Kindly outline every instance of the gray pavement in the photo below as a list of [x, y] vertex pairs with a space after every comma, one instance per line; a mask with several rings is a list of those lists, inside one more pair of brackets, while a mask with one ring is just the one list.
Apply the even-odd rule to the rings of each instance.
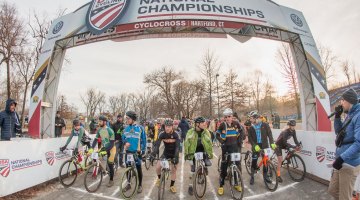
[[[249, 183], [250, 178], [243, 165], [243, 175], [245, 191], [243, 199], [273, 199], [284, 200], [290, 199], [294, 200], [307, 199], [311, 200], [324, 199], [333, 199], [326, 193], [327, 186], [306, 178], [304, 181], [298, 183], [291, 180], [286, 171], [282, 171], [282, 175], [284, 182], [280, 184], [278, 188], [274, 193], [267, 190], [264, 184], [261, 173], [255, 176], [255, 184], [251, 186]], [[46, 200], [50, 199], [57, 200], [84, 199], [88, 200], [95, 199], [121, 199], [119, 183], [122, 174], [124, 170], [121, 167], [116, 173], [114, 178], [115, 184], [112, 188], [105, 187], [110, 177], [106, 177], [103, 181], [101, 186], [96, 193], [88, 193], [84, 186], [84, 176], [79, 176], [73, 186], [69, 188], [62, 187], [60, 183], [57, 184], [54, 190], [46, 193], [40, 193], [36, 199], [41, 200]], [[170, 179], [166, 184], [165, 198], [166, 200], [189, 199], [195, 199], [195, 197], [188, 194], [189, 176], [190, 167], [188, 162], [185, 162], [182, 158], [177, 168], [177, 177], [175, 185], [177, 190], [176, 195], [169, 192]], [[222, 196], [217, 195], [217, 189], [219, 185], [218, 180], [219, 175], [217, 169], [217, 158], [221, 151], [218, 147], [214, 147], [214, 158], [212, 161], [213, 165], [209, 170], [207, 191], [203, 199], [213, 199], [217, 200], [224, 199], [231, 199], [230, 190], [226, 182], [225, 188], [225, 194]], [[157, 195], [158, 191], [155, 185], [156, 176], [155, 167], [151, 167], [148, 171], [143, 165], [143, 192], [135, 196], [134, 199], [157, 199]]]

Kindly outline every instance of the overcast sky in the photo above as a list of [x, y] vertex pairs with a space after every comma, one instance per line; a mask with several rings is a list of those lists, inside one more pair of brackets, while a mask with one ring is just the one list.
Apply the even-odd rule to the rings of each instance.
[[[245, 43], [240, 43], [232, 39], [198, 39], [182, 38], [180, 39], [160, 39], [142, 40], [118, 43], [110, 41], [102, 42], [78, 47], [68, 50], [67, 55], [71, 62], [65, 69], [60, 80], [59, 93], [66, 95], [69, 103], [74, 103], [81, 111], [85, 110], [80, 101], [80, 94], [84, 94], [87, 88], [94, 87], [102, 90], [109, 95], [113, 95], [125, 92], [138, 92], [144, 89], [143, 78], [144, 74], [163, 66], [171, 66], [184, 72], [185, 77], [189, 79], [199, 78], [199, 72], [198, 67], [205, 50], [209, 49], [215, 52], [222, 64], [222, 74], [226, 72], [231, 66], [242, 77], [248, 77], [248, 73], [255, 69], [259, 69], [270, 76], [279, 93], [283, 94], [287, 91], [285, 82], [279, 71], [275, 58], [275, 53], [280, 43], [275, 41], [253, 38]], [[329, 47], [342, 59], [347, 59], [356, 65], [360, 72], [360, 23], [360, 0], [354, 0], [341, 1], [329, 0], [314, 1], [310, 0], [274, 0], [279, 4], [302, 11], [317, 42]], [[54, 16], [59, 9], [66, 9], [66, 13], [71, 12], [89, 1], [83, 0], [9, 0], [15, 4], [24, 19], [28, 14], [34, 10], [39, 13], [47, 12], [50, 16]], [[339, 70], [337, 79], [345, 79]], [[100, 76], [99, 70], [103, 71]]]

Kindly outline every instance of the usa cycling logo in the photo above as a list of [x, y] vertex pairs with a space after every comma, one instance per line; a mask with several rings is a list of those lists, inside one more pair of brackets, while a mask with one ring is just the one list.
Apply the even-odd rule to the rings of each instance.
[[91, 4], [87, 13], [86, 21], [88, 29], [94, 34], [98, 35], [104, 32], [109, 28], [115, 25], [120, 19], [124, 14], [128, 5], [130, 2], [130, 0], [93, 0]]
[[52, 151], [48, 151], [50, 152], [46, 152], [45, 155], [47, 163], [51, 166], [54, 164], [55, 158], [55, 153]]
[[316, 157], [319, 162], [322, 162], [325, 158], [326, 149], [325, 147], [317, 146], [316, 149]]
[[4, 177], [7, 177], [9, 175], [10, 171], [10, 163], [9, 159], [0, 159], [0, 175]]
[[57, 23], [53, 29], [52, 32], [54, 35], [58, 33], [58, 31], [59, 33], [62, 28], [64, 24], [64, 23], [65, 22], [61, 21]]
[[290, 17], [291, 19], [297, 26], [302, 27], [303, 26], [303, 22], [302, 22], [301, 18], [294, 14], [291, 14]]

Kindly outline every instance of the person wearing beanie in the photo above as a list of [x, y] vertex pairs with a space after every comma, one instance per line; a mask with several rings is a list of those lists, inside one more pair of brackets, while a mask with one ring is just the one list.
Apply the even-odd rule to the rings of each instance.
[[[351, 199], [354, 186], [356, 178], [360, 173], [360, 105], [358, 102], [358, 95], [354, 89], [351, 88], [344, 92], [340, 101], [341, 105], [337, 106], [335, 109], [336, 114], [335, 115], [334, 125], [335, 133], [337, 136], [344, 128], [346, 133], [342, 141], [341, 145], [338, 145], [336, 149], [335, 156], [336, 158], [333, 164], [333, 173], [330, 182], [329, 186], [328, 191], [335, 199]], [[341, 119], [341, 116], [343, 112], [347, 114], [343, 122]]]

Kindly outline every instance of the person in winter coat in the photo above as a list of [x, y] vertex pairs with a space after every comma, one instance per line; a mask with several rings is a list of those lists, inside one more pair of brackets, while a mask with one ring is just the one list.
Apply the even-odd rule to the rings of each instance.
[[3, 110], [0, 114], [0, 120], [1, 136], [1, 140], [4, 141], [10, 141], [10, 139], [16, 137], [16, 133], [21, 133], [21, 126], [20, 122], [19, 117], [15, 110], [17, 104], [15, 100], [9, 98], [6, 102], [5, 110]]
[[179, 125], [179, 129], [180, 128], [182, 133], [181, 137], [182, 141], [184, 141], [186, 137], [186, 134], [190, 128], [190, 126], [187, 121], [185, 117], [182, 117], [181, 121]]

